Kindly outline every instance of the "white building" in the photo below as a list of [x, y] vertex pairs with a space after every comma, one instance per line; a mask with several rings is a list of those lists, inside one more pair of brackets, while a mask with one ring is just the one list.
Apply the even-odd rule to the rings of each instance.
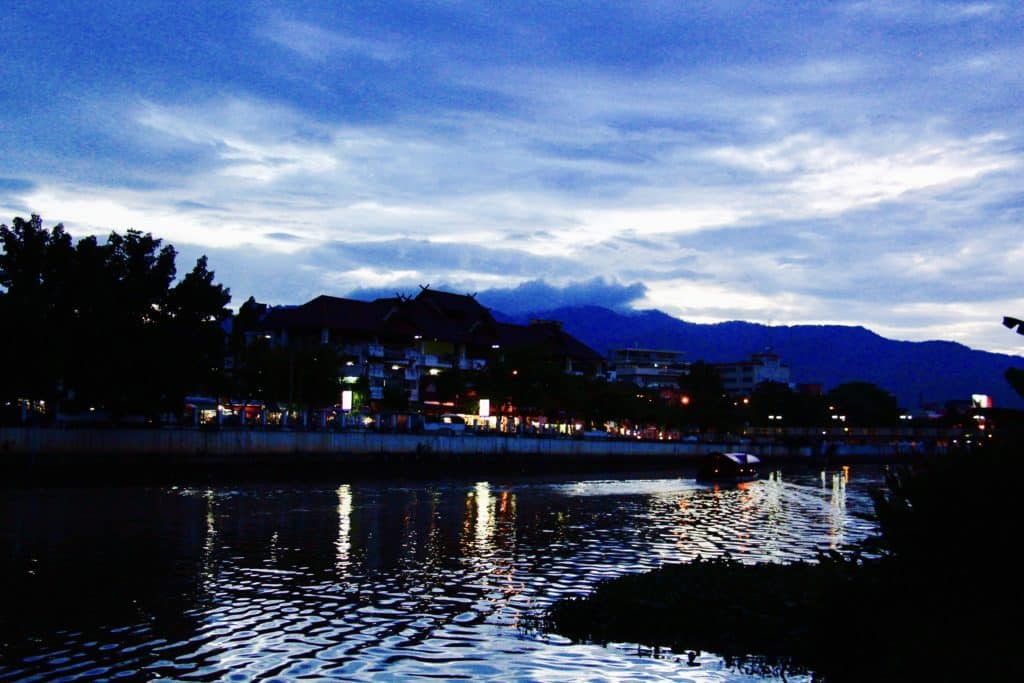
[[684, 358], [684, 352], [671, 350], [628, 348], [619, 348], [611, 351], [607, 357], [612, 380], [631, 382], [640, 387], [663, 388], [677, 388], [681, 377], [686, 376], [689, 372], [689, 364]]
[[782, 363], [778, 355], [769, 351], [752, 354], [748, 360], [732, 363], [721, 363], [713, 365], [721, 378], [724, 390], [732, 396], [748, 396], [752, 394], [757, 385], [763, 382], [774, 382], [790, 385], [790, 367]]

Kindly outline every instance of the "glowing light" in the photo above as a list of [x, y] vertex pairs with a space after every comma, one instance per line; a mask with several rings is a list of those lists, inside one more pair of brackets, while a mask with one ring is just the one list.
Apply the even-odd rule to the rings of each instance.
[[338, 535], [336, 543], [336, 567], [345, 568], [350, 564], [351, 546], [351, 517], [353, 508], [352, 493], [350, 485], [346, 484], [339, 487], [337, 491], [338, 501]]
[[474, 488], [473, 497], [476, 503], [476, 521], [474, 529], [478, 551], [482, 552], [489, 549], [491, 538], [495, 530], [495, 521], [492, 514], [492, 510], [495, 502], [488, 482], [478, 482]]

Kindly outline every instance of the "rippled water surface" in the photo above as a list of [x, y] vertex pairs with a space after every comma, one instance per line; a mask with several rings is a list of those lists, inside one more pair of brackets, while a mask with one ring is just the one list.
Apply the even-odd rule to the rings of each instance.
[[747, 562], [811, 559], [821, 550], [844, 547], [874, 532], [868, 491], [881, 485], [880, 471], [856, 468], [852, 471], [779, 475], [735, 487], [719, 488], [695, 484], [692, 478], [579, 479], [348, 483], [199, 488], [109, 488], [6, 490], [0, 500], [0, 532], [3, 603], [0, 607], [0, 680], [174, 679], [179, 680], [392, 680], [597, 681], [610, 680], [736, 681], [750, 678], [706, 653], [691, 667], [673, 657], [650, 657], [633, 645], [587, 646], [517, 628], [522, 618], [562, 596], [584, 594], [601, 579], [726, 552]]

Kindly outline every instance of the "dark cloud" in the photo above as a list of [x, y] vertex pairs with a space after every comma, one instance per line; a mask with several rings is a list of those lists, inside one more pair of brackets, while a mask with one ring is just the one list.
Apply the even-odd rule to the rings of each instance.
[[217, 210], [221, 208], [208, 203], [200, 202], [189, 200], [183, 200], [181, 201], [174, 202], [174, 206], [180, 209], [187, 210], [200, 210], [204, 211], [211, 210]]
[[507, 239], [511, 241], [524, 240], [535, 240], [555, 239], [555, 235], [548, 231], [540, 230], [529, 232], [515, 232], [507, 234]]
[[300, 241], [302, 237], [291, 233], [283, 232], [272, 232], [270, 233], [265, 233], [264, 236], [272, 240], [288, 242]]
[[[649, 281], [656, 281], [660, 279], [709, 280], [713, 279], [713, 275], [708, 273], [685, 267], [672, 267], [668, 268], [633, 268], [623, 269], [620, 274], [629, 279], [637, 279]], [[689, 259], [680, 259], [680, 261], [685, 261]]]
[[626, 308], [633, 302], [644, 297], [647, 289], [642, 283], [622, 284], [595, 277], [591, 280], [575, 282], [562, 286], [556, 286], [541, 280], [527, 281], [513, 288], [499, 288], [480, 291], [469, 291], [443, 282], [386, 288], [359, 288], [345, 293], [347, 297], [362, 300], [392, 297], [397, 295], [414, 296], [419, 293], [421, 286], [428, 286], [435, 290], [474, 295], [480, 303], [492, 310], [512, 316], [548, 310], [566, 306], [596, 305], [614, 309]]
[[622, 284], [600, 278], [571, 283], [561, 287], [552, 285], [542, 280], [533, 280], [509, 289], [493, 289], [480, 292], [477, 298], [485, 305], [495, 310], [511, 315], [547, 310], [565, 306], [596, 305], [614, 309], [627, 307], [633, 302], [644, 297], [646, 293], [646, 287], [640, 283]]
[[391, 270], [415, 270], [423, 273], [461, 271], [476, 273], [499, 273], [509, 276], [534, 276], [540, 273], [571, 273], [578, 270], [579, 265], [572, 260], [559, 257], [539, 256], [523, 251], [508, 249], [501, 250], [448, 242], [444, 243], [419, 240], [388, 240], [376, 242], [335, 242], [318, 252], [330, 267], [373, 267]]

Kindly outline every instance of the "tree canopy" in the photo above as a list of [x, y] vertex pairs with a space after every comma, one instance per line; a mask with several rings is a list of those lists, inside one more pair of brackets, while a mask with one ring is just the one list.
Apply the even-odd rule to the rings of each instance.
[[[1020, 368], [1012, 367], [1006, 370], [1005, 377], [1015, 391], [1022, 397], [1024, 397], [1024, 369]], [[1003, 325], [1011, 329], [1015, 329], [1018, 334], [1024, 335], [1024, 320], [1006, 316], [1003, 321]]]
[[10, 226], [0, 224], [0, 315], [10, 333], [0, 338], [0, 352], [5, 360], [5, 371], [0, 374], [0, 395], [6, 398], [31, 398], [59, 402], [70, 410], [90, 408], [106, 409], [115, 415], [131, 412], [151, 413], [178, 406], [185, 393], [218, 389], [224, 337], [221, 325], [229, 316], [230, 291], [215, 282], [205, 256], [198, 259], [192, 270], [176, 282], [175, 248], [142, 231], [111, 232], [104, 243], [92, 235], [74, 242], [61, 223], [46, 231], [39, 216], [15, 218]]
[[899, 417], [899, 407], [896, 398], [890, 393], [874, 384], [866, 382], [850, 382], [840, 385], [831, 390], [826, 397], [829, 404], [838, 413], [845, 415], [850, 425], [878, 426], [897, 424]]

